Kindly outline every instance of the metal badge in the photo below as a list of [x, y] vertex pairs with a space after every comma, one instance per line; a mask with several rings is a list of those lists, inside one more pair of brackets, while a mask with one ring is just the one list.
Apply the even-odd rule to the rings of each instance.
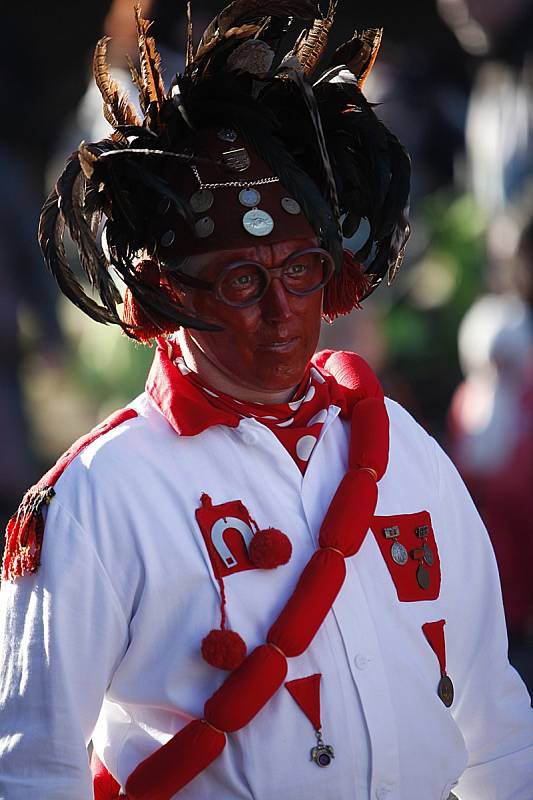
[[282, 197], [281, 202], [282, 208], [288, 213], [294, 215], [301, 213], [301, 208], [298, 202], [294, 199], [290, 197]]
[[439, 697], [446, 707], [450, 707], [452, 705], [454, 698], [454, 689], [453, 684], [451, 680], [447, 674], [443, 674], [439, 682], [437, 692]]
[[255, 236], [261, 237], [270, 234], [274, 227], [274, 222], [272, 217], [266, 212], [260, 209], [254, 208], [243, 215], [242, 222], [244, 227], [247, 232]]
[[383, 534], [387, 539], [394, 538], [398, 537], [400, 534], [400, 530], [399, 526], [394, 526], [390, 527], [387, 527], [382, 530]]
[[163, 215], [169, 210], [171, 203], [170, 199], [167, 197], [163, 197], [158, 204], [157, 209], [157, 213], [161, 215]]
[[217, 136], [219, 140], [232, 143], [235, 142], [238, 137], [237, 133], [234, 129], [228, 128], [224, 128], [217, 131]]
[[239, 193], [239, 201], [243, 206], [248, 207], [256, 207], [260, 203], [261, 199], [261, 195], [259, 191], [253, 188], [243, 188]]
[[315, 733], [317, 740], [317, 745], [311, 749], [311, 755], [310, 753], [311, 760], [315, 762], [318, 766], [323, 768], [329, 766], [332, 760], [335, 756], [333, 747], [324, 743], [321, 730], [317, 730]]
[[175, 239], [175, 232], [171, 230], [168, 230], [161, 236], [160, 241], [162, 246], [166, 247], [170, 247], [173, 243]]
[[423, 559], [428, 566], [433, 566], [434, 562], [434, 555], [432, 550], [429, 545], [425, 542], [423, 547], [424, 553]]
[[203, 213], [213, 206], [214, 198], [213, 193], [207, 189], [200, 189], [193, 194], [190, 199], [190, 203], [191, 207], [195, 213]]
[[421, 525], [423, 526], [419, 526], [415, 529], [415, 533], [418, 538], [424, 538], [428, 537], [429, 529], [427, 525]]
[[222, 153], [223, 160], [226, 166], [233, 171], [242, 172], [248, 169], [251, 163], [250, 156], [245, 148], [237, 148]]
[[408, 560], [408, 553], [404, 545], [397, 541], [395, 541], [391, 548], [391, 556], [394, 562], [399, 565], [405, 565]]
[[194, 227], [195, 235], [199, 238], [205, 238], [209, 236], [213, 233], [215, 226], [213, 219], [209, 216], [205, 216], [200, 219], [196, 222]]
[[429, 588], [430, 582], [430, 576], [428, 572], [424, 566], [421, 563], [416, 572], [417, 581], [420, 587], [425, 590]]

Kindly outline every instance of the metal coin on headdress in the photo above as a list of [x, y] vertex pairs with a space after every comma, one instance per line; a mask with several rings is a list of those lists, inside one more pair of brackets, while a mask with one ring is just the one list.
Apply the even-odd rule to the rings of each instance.
[[175, 239], [175, 232], [171, 230], [167, 230], [161, 237], [160, 241], [162, 246], [166, 247], [170, 247], [173, 243]]
[[288, 213], [294, 215], [301, 213], [301, 208], [299, 203], [294, 199], [290, 197], [282, 197], [281, 202], [282, 208]]
[[450, 707], [452, 705], [454, 697], [454, 689], [453, 684], [451, 680], [447, 674], [443, 674], [440, 680], [438, 685], [437, 692], [439, 697], [446, 707]]
[[434, 555], [432, 550], [426, 542], [425, 542], [423, 547], [424, 551], [424, 555], [423, 557], [425, 562], [428, 566], [432, 566], [434, 563]]
[[274, 221], [270, 214], [260, 209], [254, 208], [244, 214], [242, 221], [245, 230], [252, 235], [260, 237], [270, 234], [274, 227]]
[[239, 201], [243, 206], [248, 207], [256, 207], [260, 203], [261, 199], [261, 195], [259, 191], [253, 188], [243, 188], [239, 193]]
[[391, 548], [391, 556], [394, 562], [399, 565], [405, 565], [409, 559], [408, 553], [404, 545], [397, 541], [395, 541]]
[[214, 199], [213, 193], [207, 189], [199, 189], [191, 196], [190, 201], [191, 207], [195, 213], [202, 213], [208, 210], [213, 205]]
[[169, 210], [171, 203], [170, 199], [167, 197], [163, 197], [158, 204], [157, 209], [157, 213], [161, 215], [163, 215]]
[[226, 151], [222, 153], [222, 157], [225, 164], [231, 171], [241, 172], [246, 170], [250, 167], [251, 161], [249, 154], [245, 148], [238, 148]]
[[238, 137], [237, 133], [234, 129], [228, 128], [224, 128], [217, 131], [217, 136], [219, 140], [227, 142], [235, 142]]
[[419, 586], [424, 590], [428, 588], [430, 584], [430, 576], [428, 572], [424, 566], [422, 564], [418, 567], [416, 575]]
[[204, 216], [196, 222], [194, 227], [195, 233], [198, 238], [205, 238], [209, 236], [213, 233], [215, 227], [214, 220], [208, 216]]

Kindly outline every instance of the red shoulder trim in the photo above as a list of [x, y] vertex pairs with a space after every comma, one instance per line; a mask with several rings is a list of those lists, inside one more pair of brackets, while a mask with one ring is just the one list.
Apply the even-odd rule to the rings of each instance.
[[113, 413], [88, 433], [81, 437], [61, 456], [53, 467], [33, 486], [26, 492], [16, 513], [9, 521], [6, 530], [6, 541], [2, 569], [2, 580], [13, 580], [26, 574], [37, 572], [39, 567], [44, 529], [42, 507], [50, 503], [55, 493], [54, 487], [57, 481], [72, 461], [81, 451], [98, 438], [127, 420], [137, 417], [138, 413], [134, 409], [126, 408]]

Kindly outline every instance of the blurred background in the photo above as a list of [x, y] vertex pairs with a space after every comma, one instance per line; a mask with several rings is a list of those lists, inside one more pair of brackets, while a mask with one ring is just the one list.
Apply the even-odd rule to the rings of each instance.
[[[388, 0], [356, 4], [340, 2], [332, 46], [349, 37], [354, 28], [383, 26], [385, 33], [381, 54], [364, 91], [379, 115], [405, 143], [413, 158], [412, 235], [403, 269], [391, 287], [382, 286], [361, 310], [324, 328], [322, 346], [358, 350], [377, 370], [389, 395], [403, 404], [454, 458], [490, 531], [500, 567], [509, 633], [511, 659], [533, 689], [533, 0], [404, 0], [401, 4]], [[0, 516], [2, 528], [24, 492], [73, 440], [142, 390], [152, 353], [113, 330], [94, 323], [60, 298], [44, 267], [36, 241], [38, 211], [69, 153], [83, 140], [96, 141], [107, 134], [99, 96], [91, 78], [92, 51], [103, 32], [113, 37], [109, 55], [115, 77], [125, 85], [130, 84], [123, 54], [135, 55], [132, 0], [86, 1], [55, 0], [53, 6], [21, 0], [3, 7], [5, 41], [0, 51], [5, 115], [0, 134]], [[185, 3], [174, 0], [143, 0], [143, 15], [154, 20], [153, 31], [161, 51], [167, 82], [183, 65]], [[198, 36], [224, 3], [199, 0], [193, 6], [193, 19]]]

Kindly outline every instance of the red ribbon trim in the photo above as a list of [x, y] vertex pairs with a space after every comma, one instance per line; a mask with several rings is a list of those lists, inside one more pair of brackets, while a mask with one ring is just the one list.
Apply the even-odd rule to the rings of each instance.
[[317, 673], [306, 677], [286, 682], [285, 687], [289, 692], [297, 704], [310, 721], [316, 731], [321, 730], [320, 688], [321, 674]]

